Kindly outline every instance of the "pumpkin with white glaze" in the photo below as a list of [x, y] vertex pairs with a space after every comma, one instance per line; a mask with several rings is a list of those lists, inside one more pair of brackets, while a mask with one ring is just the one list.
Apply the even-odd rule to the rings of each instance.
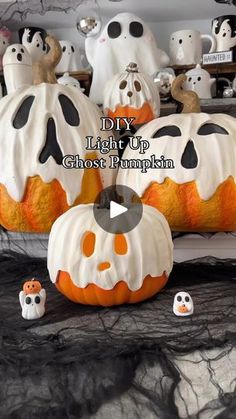
[[[105, 232], [97, 223], [93, 214], [93, 205], [80, 205], [71, 209], [60, 217], [54, 224], [50, 233], [48, 251], [48, 268], [51, 280], [62, 293], [72, 301], [84, 304], [108, 306], [142, 301], [152, 296], [161, 290], [166, 283], [172, 268], [173, 260], [173, 246], [169, 226], [163, 215], [155, 209], [149, 206], [143, 206], [143, 215], [139, 224], [130, 232], [123, 234], [113, 234]], [[107, 218], [107, 210], [104, 214]]]
[[143, 73], [139, 73], [138, 70], [137, 64], [133, 63], [130, 63], [125, 72], [119, 73], [116, 75], [106, 84], [104, 92], [104, 99], [103, 106], [105, 115], [114, 119], [118, 117], [121, 118], [134, 118], [133, 124], [141, 124], [146, 123], [159, 116], [160, 112], [160, 97], [158, 89], [151, 77]]
[[[9, 95], [2, 99], [0, 105], [0, 224], [10, 230], [28, 232], [48, 232], [56, 218], [75, 204], [93, 202], [102, 188], [111, 185], [116, 171], [93, 169], [67, 169], [63, 167], [62, 160], [65, 155], [79, 155], [80, 159], [93, 159], [101, 157], [98, 151], [89, 154], [86, 148], [86, 135], [95, 136], [100, 135], [102, 139], [107, 139], [108, 133], [100, 132], [100, 111], [84, 94], [70, 86], [55, 84], [56, 79], [51, 67], [50, 59], [55, 67], [61, 53], [59, 43], [52, 37], [48, 37], [46, 42], [50, 44], [50, 52], [42, 57], [42, 62], [35, 64], [35, 73], [36, 85], [21, 89], [15, 93]], [[108, 155], [102, 157], [106, 159]]]
[[173, 95], [184, 103], [184, 97], [191, 100], [185, 103], [184, 113], [172, 115], [154, 120], [139, 130], [136, 134], [149, 141], [150, 146], [143, 157], [128, 146], [124, 154], [123, 159], [150, 159], [153, 154], [158, 160], [162, 156], [173, 161], [175, 167], [158, 168], [150, 169], [145, 173], [135, 169], [119, 170], [117, 183], [134, 189], [141, 198], [145, 204], [151, 205], [158, 209], [164, 214], [173, 230], [178, 231], [231, 231], [236, 229], [236, 186], [235, 182], [236, 174], [236, 122], [233, 117], [223, 114], [211, 114], [199, 113], [199, 105], [196, 101], [197, 97], [195, 92], [189, 92], [179, 91], [179, 87], [186, 80], [186, 76], [179, 76], [174, 83]]

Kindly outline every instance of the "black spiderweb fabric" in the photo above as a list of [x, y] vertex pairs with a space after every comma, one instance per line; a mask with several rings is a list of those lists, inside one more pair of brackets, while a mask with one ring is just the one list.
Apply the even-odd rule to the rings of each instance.
[[[236, 260], [218, 260], [211, 258], [176, 264], [165, 290], [151, 300], [140, 304], [107, 309], [82, 306], [71, 303], [58, 293], [47, 277], [46, 260], [13, 253], [3, 253], [0, 258], [0, 418], [91, 418], [112, 419], [193, 418], [236, 418], [235, 382], [236, 384]], [[26, 321], [22, 319], [18, 295], [24, 280], [33, 276], [40, 278], [47, 292], [47, 309], [45, 317], [37, 321]], [[193, 317], [177, 318], [172, 313], [172, 304], [175, 293], [181, 290], [189, 291], [196, 305]]]

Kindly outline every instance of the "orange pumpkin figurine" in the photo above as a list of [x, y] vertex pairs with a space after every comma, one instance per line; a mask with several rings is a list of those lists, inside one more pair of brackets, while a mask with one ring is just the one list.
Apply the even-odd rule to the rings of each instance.
[[24, 291], [26, 295], [34, 293], [39, 293], [41, 291], [42, 287], [40, 282], [34, 278], [32, 278], [32, 279], [24, 283], [23, 287], [23, 291]]

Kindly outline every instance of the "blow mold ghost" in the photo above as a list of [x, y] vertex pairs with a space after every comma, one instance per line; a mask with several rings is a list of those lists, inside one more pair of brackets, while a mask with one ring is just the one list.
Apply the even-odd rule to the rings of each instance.
[[110, 20], [97, 39], [91, 36], [86, 38], [85, 47], [87, 58], [93, 69], [93, 79], [90, 92], [90, 99], [98, 104], [103, 104], [103, 92], [106, 82], [116, 74], [121, 72], [131, 62], [135, 62], [142, 73], [152, 76], [159, 68], [169, 65], [169, 58], [167, 54], [158, 48], [153, 34], [147, 25], [140, 18], [133, 14], [127, 13], [120, 13]]

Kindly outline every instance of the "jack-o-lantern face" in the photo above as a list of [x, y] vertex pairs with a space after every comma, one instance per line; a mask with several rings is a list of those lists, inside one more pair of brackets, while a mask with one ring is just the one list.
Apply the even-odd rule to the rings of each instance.
[[[63, 157], [67, 155], [74, 156], [78, 155], [81, 160], [100, 158], [109, 159], [108, 155], [102, 155], [98, 152], [91, 154], [86, 149], [86, 136], [90, 135], [96, 138], [99, 134], [102, 140], [107, 138], [108, 133], [100, 132], [100, 113], [96, 105], [92, 104], [87, 97], [70, 86], [56, 85], [44, 83], [21, 90], [17, 94], [7, 95], [0, 103], [0, 184], [5, 185], [0, 188], [0, 223], [9, 229], [25, 231], [48, 231], [56, 218], [76, 202], [93, 202], [102, 186], [108, 186], [112, 183], [116, 172], [111, 170], [79, 169], [74, 168], [66, 169], [62, 164]], [[32, 219], [27, 221], [27, 210], [29, 206]], [[37, 185], [31, 183], [37, 176]], [[50, 189], [50, 182], [55, 182]], [[76, 201], [82, 195], [82, 200]], [[25, 207], [20, 207], [21, 202]]]
[[34, 279], [31, 280], [26, 282], [25, 282], [23, 287], [23, 291], [24, 291], [26, 295], [31, 294], [36, 294], [40, 292], [42, 288], [41, 283], [38, 281]]
[[123, 117], [131, 117], [135, 118], [134, 124], [140, 124], [151, 121], [153, 119], [159, 116], [160, 110], [160, 98], [158, 90], [154, 82], [149, 76], [139, 73], [136, 64], [132, 63], [127, 68], [126, 72], [114, 76], [106, 85], [104, 93], [104, 110], [105, 114], [112, 118]]
[[[81, 205], [70, 210], [58, 219], [53, 226], [50, 236], [48, 254], [48, 267], [51, 279], [62, 293], [74, 301], [83, 303], [109, 305], [140, 301], [151, 296], [161, 289], [167, 279], [172, 267], [172, 242], [168, 224], [162, 215], [150, 206], [144, 206], [142, 219], [138, 225], [131, 231], [125, 234], [118, 234], [114, 235], [103, 231], [93, 218], [93, 205]], [[143, 243], [144, 237], [148, 237], [148, 242]], [[152, 286], [152, 278], [156, 279]], [[124, 290], [121, 294], [120, 286]], [[150, 291], [145, 290], [147, 285]], [[66, 250], [63, 246], [67, 243]], [[71, 235], [72, 227], [74, 234]]]

